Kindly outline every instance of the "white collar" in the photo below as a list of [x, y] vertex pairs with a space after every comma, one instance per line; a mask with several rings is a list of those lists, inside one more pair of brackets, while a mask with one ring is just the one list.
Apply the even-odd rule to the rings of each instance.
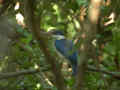
[[52, 36], [58, 40], [64, 39], [66, 38], [62, 35], [54, 35]]

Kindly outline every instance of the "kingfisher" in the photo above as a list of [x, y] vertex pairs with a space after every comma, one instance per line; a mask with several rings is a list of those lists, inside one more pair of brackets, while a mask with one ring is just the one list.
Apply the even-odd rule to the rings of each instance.
[[77, 74], [78, 64], [77, 58], [78, 56], [78, 52], [77, 51], [73, 51], [74, 45], [73, 41], [71, 40], [66, 39], [63, 32], [60, 30], [52, 30], [52, 35], [55, 39], [54, 45], [55, 45], [57, 51], [62, 55], [69, 61], [70, 61], [72, 69], [72, 75], [76, 75]]

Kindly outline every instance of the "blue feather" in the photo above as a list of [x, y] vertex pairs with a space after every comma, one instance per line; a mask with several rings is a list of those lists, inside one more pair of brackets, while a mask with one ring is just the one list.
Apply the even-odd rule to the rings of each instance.
[[72, 54], [71, 52], [74, 46], [73, 42], [71, 41], [73, 40], [62, 39], [61, 40], [57, 40], [56, 39], [55, 44], [57, 51], [58, 51], [66, 58], [71, 62], [72, 68], [73, 73], [71, 74], [76, 75], [77, 71], [77, 59], [78, 55], [77, 51], [74, 51]]

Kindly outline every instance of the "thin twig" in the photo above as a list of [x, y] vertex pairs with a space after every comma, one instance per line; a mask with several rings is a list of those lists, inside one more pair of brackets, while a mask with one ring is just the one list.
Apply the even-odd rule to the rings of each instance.
[[24, 70], [15, 72], [5, 73], [0, 73], [0, 80], [5, 79], [11, 78], [15, 78], [19, 76], [25, 75], [34, 74], [40, 72], [38, 69], [33, 69], [29, 70]]

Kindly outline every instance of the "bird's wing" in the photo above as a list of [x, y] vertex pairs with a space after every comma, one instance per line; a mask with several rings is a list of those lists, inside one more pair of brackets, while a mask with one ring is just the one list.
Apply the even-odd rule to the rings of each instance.
[[73, 60], [71, 61], [76, 60], [77, 60], [77, 52], [75, 52], [71, 53], [74, 46], [73, 42], [70, 40], [62, 39], [64, 40], [56, 40], [55, 45], [57, 50], [64, 56], [68, 59]]
[[57, 40], [56, 39], [55, 44], [57, 51], [58, 51], [71, 62], [72, 66], [73, 74], [74, 76], [77, 72], [77, 65], [78, 67], [77, 62], [77, 58], [78, 52], [77, 51], [73, 52], [72, 51], [72, 50], [74, 46], [73, 42], [70, 40], [63, 39], [61, 40]]

